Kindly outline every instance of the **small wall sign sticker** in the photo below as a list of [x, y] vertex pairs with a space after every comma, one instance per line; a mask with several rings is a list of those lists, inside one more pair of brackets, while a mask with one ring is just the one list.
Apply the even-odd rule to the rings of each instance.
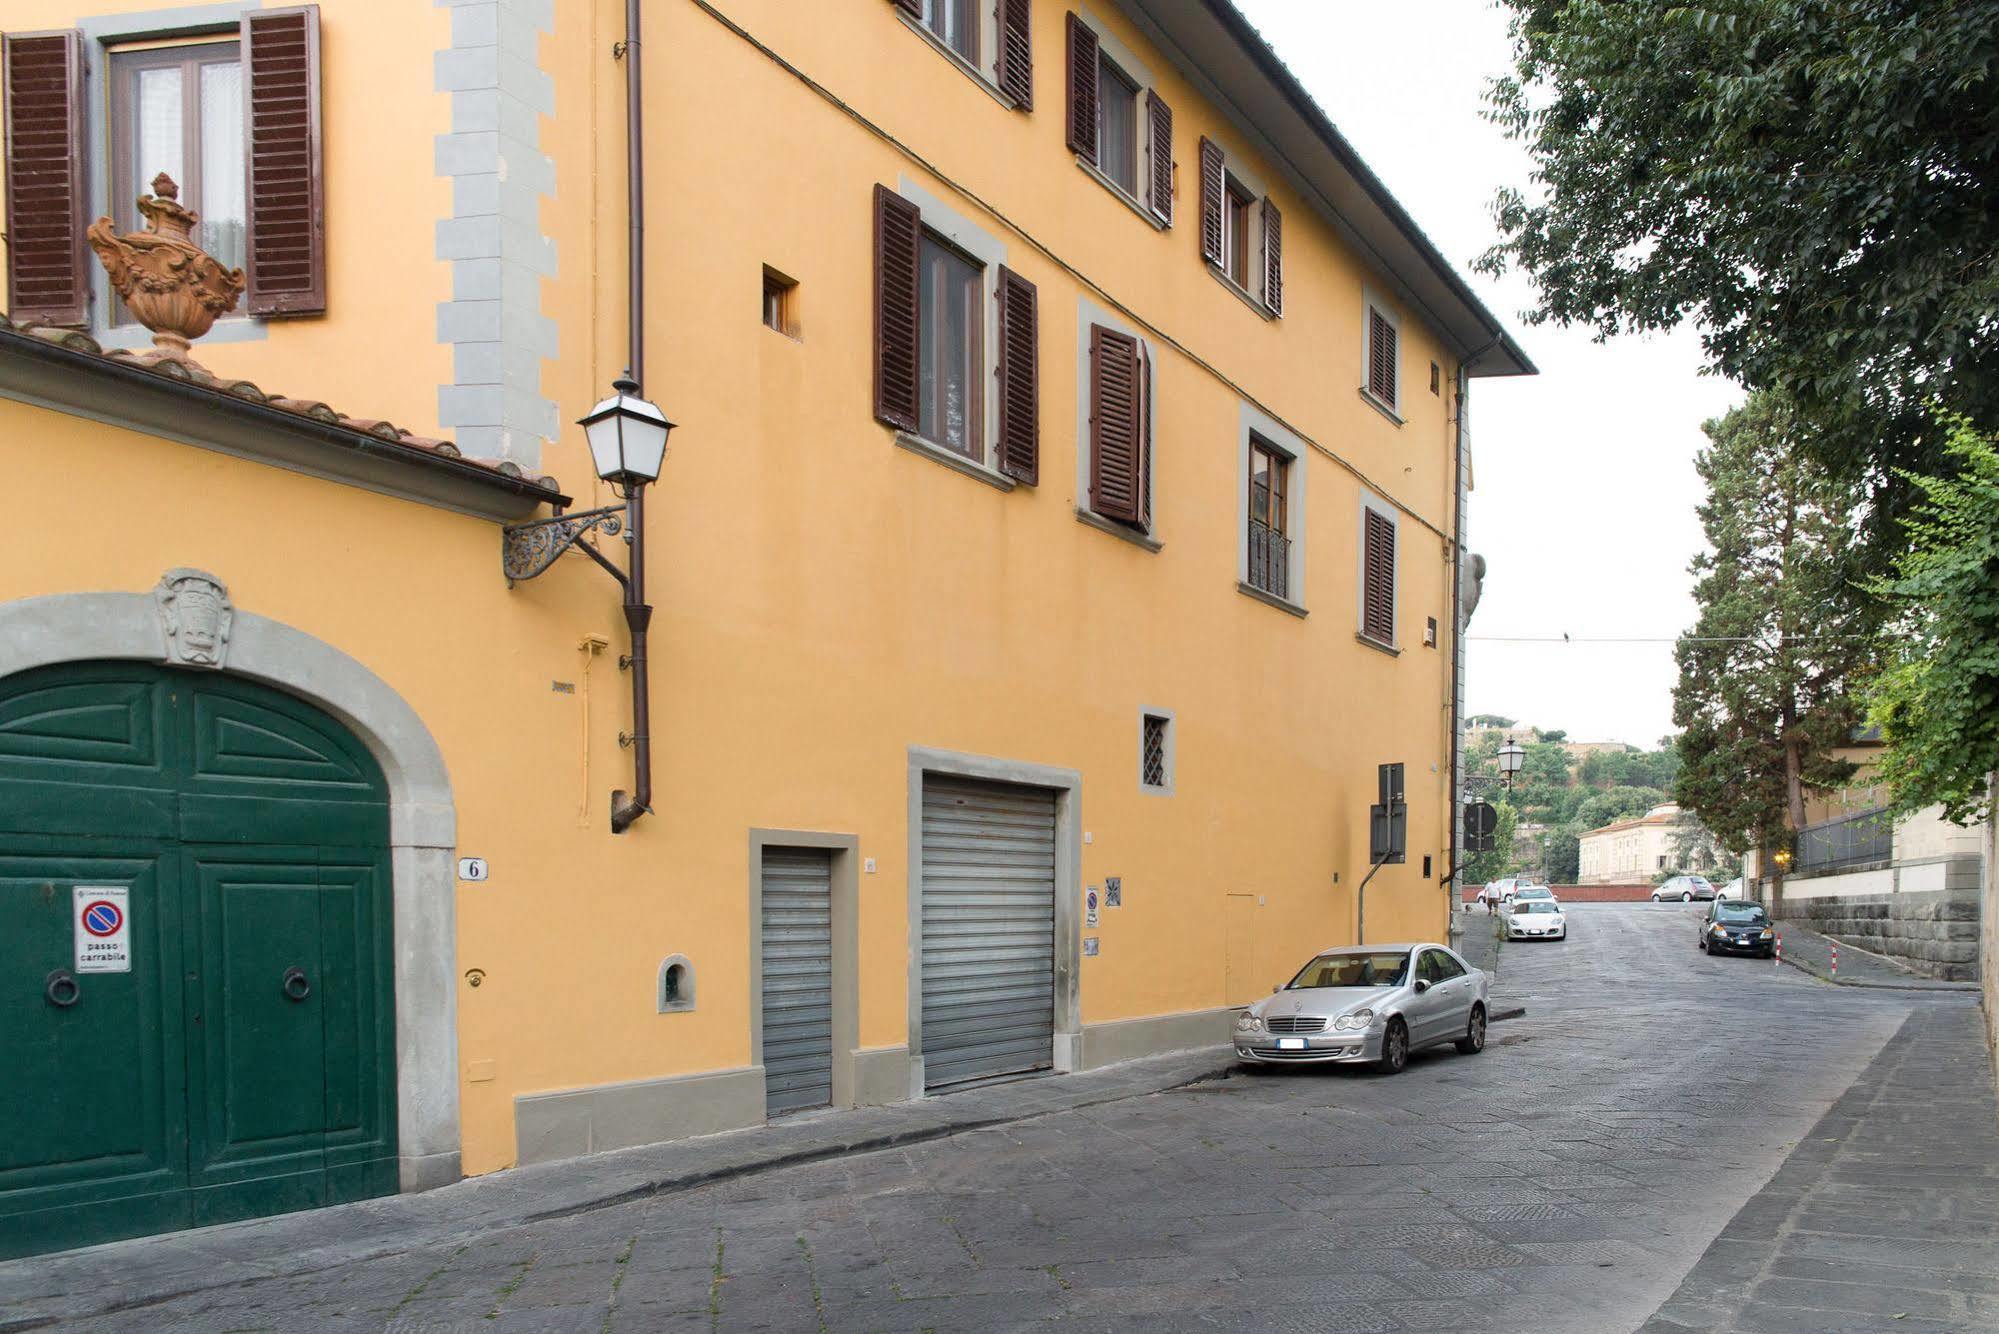
[[1099, 957], [1099, 939], [1095, 937], [1084, 937], [1083, 942], [1083, 956], [1088, 957]]
[[94, 886], [78, 885], [73, 887], [74, 933], [74, 969], [78, 974], [131, 972], [129, 899], [129, 888], [125, 886]]
[[1104, 888], [1104, 900], [1106, 908], [1116, 908], [1121, 907], [1121, 877], [1115, 876], [1106, 877]]
[[1091, 886], [1086, 889], [1085, 900], [1085, 926], [1094, 927], [1099, 924], [1099, 889], [1095, 886]]
[[459, 879], [469, 882], [481, 882], [489, 879], [489, 865], [485, 859], [474, 857], [459, 858], [457, 874]]

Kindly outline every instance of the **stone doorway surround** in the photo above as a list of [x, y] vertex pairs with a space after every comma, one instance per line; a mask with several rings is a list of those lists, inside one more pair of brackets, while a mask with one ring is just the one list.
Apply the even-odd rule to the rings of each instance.
[[201, 571], [176, 568], [153, 591], [67, 593], [0, 602], [0, 678], [40, 667], [94, 660], [138, 660], [197, 670], [225, 671], [312, 702], [349, 728], [379, 763], [389, 785], [395, 957], [397, 1106], [400, 1186], [409, 1193], [460, 1179], [461, 1153], [456, 1017], [455, 808], [443, 754], [415, 711], [393, 688], [352, 657], [296, 627], [230, 606], [223, 581]]

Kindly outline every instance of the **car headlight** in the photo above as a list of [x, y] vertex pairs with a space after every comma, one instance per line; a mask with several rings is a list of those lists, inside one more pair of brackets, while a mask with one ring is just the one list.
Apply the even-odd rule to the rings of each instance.
[[1374, 1016], [1372, 1009], [1362, 1009], [1341, 1017], [1334, 1022], [1334, 1029], [1345, 1031], [1357, 1031], [1366, 1029], [1372, 1021]]
[[1772, 938], [1775, 932], [1770, 928], [1765, 928], [1760, 933], [1760, 938], [1767, 939]]
[[1724, 926], [1717, 922], [1710, 927], [1710, 931], [1714, 934], [1720, 936], [1726, 935], [1726, 930]]
[[1254, 1032], [1263, 1029], [1263, 1021], [1258, 1015], [1246, 1011], [1237, 1021], [1236, 1027], [1239, 1032]]

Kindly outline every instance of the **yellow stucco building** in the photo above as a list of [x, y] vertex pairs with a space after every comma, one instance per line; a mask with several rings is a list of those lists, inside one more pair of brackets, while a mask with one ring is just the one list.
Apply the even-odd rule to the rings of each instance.
[[[30, 1034], [48, 1084], [0, 1113], [24, 1129], [0, 1164], [0, 1250], [293, 1207], [759, 1121], [787, 1107], [881, 1103], [998, 1072], [1076, 1069], [1222, 1038], [1231, 1012], [1358, 928], [1379, 765], [1405, 765], [1408, 851], [1366, 890], [1367, 939], [1441, 938], [1447, 927], [1466, 383], [1533, 367], [1246, 23], [1222, 1], [648, 0], [635, 49], [615, 0], [324, 1], [318, 7], [15, 0], [7, 7], [9, 325], [0, 331], [0, 440], [20, 489], [81, 507], [13, 548], [0, 582], [0, 901], [11, 938], [0, 1030]], [[581, 550], [513, 587], [501, 574], [502, 525], [615, 503], [573, 424], [626, 368], [677, 425], [646, 511], [653, 803], [625, 834], [609, 832], [610, 791], [632, 787], [630, 648], [617, 588]], [[174, 177], [212, 252], [247, 269], [245, 300], [192, 349], [207, 378], [135, 358], [149, 341], [80, 237], [100, 213], [127, 231], [156, 172]], [[97, 903], [124, 914], [125, 971], [73, 973]], [[61, 1114], [110, 1094], [123, 1120]], [[64, 1043], [116, 1047], [93, 1065]]]

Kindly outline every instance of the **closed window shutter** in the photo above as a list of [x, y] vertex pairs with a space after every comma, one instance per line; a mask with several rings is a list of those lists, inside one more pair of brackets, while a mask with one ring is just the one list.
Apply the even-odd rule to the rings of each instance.
[[998, 466], [1003, 473], [1029, 485], [1038, 484], [1038, 326], [1037, 293], [1034, 284], [1001, 265], [997, 275], [999, 339], [998, 379]]
[[318, 6], [246, 11], [239, 25], [244, 67], [246, 195], [249, 219], [246, 308], [249, 314], [268, 317], [324, 313], [326, 294]]
[[1368, 637], [1384, 644], [1394, 644], [1394, 608], [1395, 527], [1386, 516], [1371, 508], [1365, 510], [1364, 584], [1362, 622], [1363, 631]]
[[1369, 389], [1378, 399], [1392, 406], [1396, 403], [1397, 377], [1398, 333], [1394, 326], [1380, 311], [1369, 308]]
[[920, 21], [922, 17], [922, 0], [890, 0], [893, 5], [907, 14], [911, 17]]
[[1201, 252], [1205, 261], [1220, 264], [1223, 257], [1224, 161], [1221, 149], [1204, 136], [1199, 146], [1201, 230]]
[[997, 79], [999, 87], [1024, 110], [1031, 110], [1033, 103], [1032, 54], [1030, 19], [1032, 0], [1000, 0], [998, 16], [1000, 31]]
[[1096, 33], [1071, 11], [1067, 17], [1067, 39], [1069, 106], [1067, 142], [1070, 149], [1093, 165], [1098, 164], [1098, 73], [1099, 43]]
[[1283, 306], [1282, 226], [1281, 214], [1273, 199], [1266, 197], [1262, 204], [1265, 270], [1264, 300], [1271, 313], [1282, 316]]
[[1135, 524], [1143, 522], [1142, 491], [1140, 365], [1137, 338], [1102, 326], [1092, 326], [1090, 392], [1091, 507], [1100, 516]]
[[83, 54], [82, 34], [72, 31], [8, 35], [0, 49], [0, 65], [4, 65], [6, 108], [5, 169], [9, 315], [16, 321], [78, 326], [87, 322], [89, 286], [85, 240], [85, 186], [82, 161]]
[[1148, 106], [1150, 122], [1150, 206], [1155, 215], [1170, 227], [1173, 219], [1173, 172], [1172, 139], [1173, 114], [1171, 108], [1156, 92], [1148, 92]]
[[919, 208], [878, 183], [874, 190], [875, 339], [874, 414], [881, 422], [912, 432], [918, 430], [919, 398], [919, 257], [922, 227]]

